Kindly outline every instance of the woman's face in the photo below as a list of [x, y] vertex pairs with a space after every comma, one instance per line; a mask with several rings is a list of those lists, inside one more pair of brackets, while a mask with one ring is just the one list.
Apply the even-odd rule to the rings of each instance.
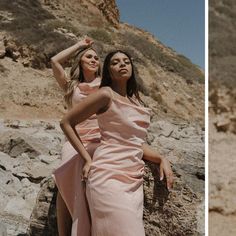
[[98, 70], [100, 62], [99, 63], [99, 58], [97, 54], [94, 50], [90, 49], [89, 50], [85, 52], [81, 58], [81, 64], [83, 71], [92, 72], [96, 73]]
[[112, 56], [110, 63], [110, 73], [113, 81], [114, 80], [126, 80], [126, 81], [131, 77], [132, 73], [132, 67], [130, 59], [124, 53], [118, 52]]

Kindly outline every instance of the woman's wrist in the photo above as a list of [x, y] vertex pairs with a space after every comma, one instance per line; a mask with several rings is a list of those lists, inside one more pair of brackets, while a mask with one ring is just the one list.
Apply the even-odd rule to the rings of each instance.
[[84, 46], [82, 42], [80, 41], [76, 43], [77, 50], [83, 48]]
[[80, 41], [76, 43], [77, 49], [77, 50], [80, 49], [87, 47], [89, 45], [86, 45], [86, 44], [83, 39], [82, 41]]
[[163, 156], [159, 156], [160, 162], [161, 164], [161, 162], [166, 160], [167, 159]]
[[92, 160], [89, 154], [88, 154], [84, 156], [83, 156], [86, 164], [91, 164], [92, 162]]
[[87, 165], [88, 164], [91, 164], [92, 162], [91, 158], [90, 160], [86, 160]]

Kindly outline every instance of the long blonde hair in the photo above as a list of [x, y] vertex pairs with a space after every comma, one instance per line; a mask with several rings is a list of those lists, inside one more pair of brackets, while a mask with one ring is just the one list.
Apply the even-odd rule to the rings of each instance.
[[[92, 50], [96, 52], [97, 51], [93, 48], [91, 47], [87, 47], [82, 49], [77, 52], [74, 58], [74, 61], [70, 70], [70, 81], [68, 81], [67, 89], [66, 93], [64, 97], [66, 103], [68, 107], [71, 107], [72, 105], [72, 97], [75, 87], [80, 83], [85, 81], [83, 71], [81, 64], [81, 59], [82, 57], [85, 53], [86, 52], [91, 49]], [[99, 67], [95, 75], [95, 77], [97, 77], [101, 75], [101, 67], [99, 64]]]

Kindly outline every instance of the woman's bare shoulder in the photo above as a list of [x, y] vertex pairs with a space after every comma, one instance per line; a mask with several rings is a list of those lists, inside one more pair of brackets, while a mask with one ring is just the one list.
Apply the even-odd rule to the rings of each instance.
[[107, 86], [105, 87], [103, 87], [98, 90], [98, 91], [101, 95], [102, 96], [105, 98], [110, 99], [112, 99], [113, 95], [113, 92], [111, 88]]

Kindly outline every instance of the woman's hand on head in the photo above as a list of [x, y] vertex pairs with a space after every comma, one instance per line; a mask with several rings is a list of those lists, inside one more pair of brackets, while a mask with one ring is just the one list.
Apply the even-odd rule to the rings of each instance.
[[173, 171], [172, 171], [170, 163], [166, 158], [162, 158], [161, 162], [160, 163], [160, 180], [163, 180], [165, 175], [166, 179], [167, 185], [167, 188], [168, 190], [172, 189], [174, 181]]
[[92, 46], [92, 45], [94, 42], [90, 37], [86, 36], [85, 35], [84, 39], [80, 40], [77, 44], [81, 47], [87, 47]]

